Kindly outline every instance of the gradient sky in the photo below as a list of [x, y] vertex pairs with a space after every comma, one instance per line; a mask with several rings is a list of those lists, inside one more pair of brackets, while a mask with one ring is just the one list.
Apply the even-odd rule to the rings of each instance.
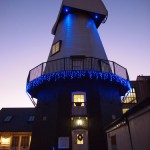
[[[0, 108], [5, 107], [29, 107], [33, 106], [31, 102], [26, 93], [26, 81], [29, 70], [41, 63], [47, 60], [51, 45], [54, 37], [51, 34], [51, 29], [55, 22], [62, 0], [0, 0]], [[150, 75], [150, 0], [103, 0], [109, 13], [108, 19], [106, 23], [101, 25], [98, 30], [105, 49], [109, 59], [118, 63], [128, 69], [128, 72], [131, 80], [136, 80], [136, 75]]]

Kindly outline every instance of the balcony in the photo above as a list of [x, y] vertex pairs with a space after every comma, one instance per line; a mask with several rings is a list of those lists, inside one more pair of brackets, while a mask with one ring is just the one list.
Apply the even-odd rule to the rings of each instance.
[[82, 70], [87, 71], [92, 70], [101, 72], [105, 72], [114, 74], [121, 77], [126, 80], [128, 80], [129, 79], [127, 71], [127, 69], [116, 63], [112, 61], [99, 59], [98, 58], [88, 57], [66, 57], [68, 58], [63, 58], [46, 62], [44, 62], [34, 68], [29, 71], [28, 80], [27, 78], [27, 83], [28, 83], [38, 78], [43, 75], [49, 74], [57, 72], [65, 71]]

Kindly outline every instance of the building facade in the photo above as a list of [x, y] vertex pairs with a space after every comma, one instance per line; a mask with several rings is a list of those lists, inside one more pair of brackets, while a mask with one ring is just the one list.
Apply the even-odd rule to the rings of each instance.
[[0, 150], [29, 150], [31, 140], [33, 123], [34, 123], [35, 113], [35, 109], [33, 108], [2, 108], [0, 111]]

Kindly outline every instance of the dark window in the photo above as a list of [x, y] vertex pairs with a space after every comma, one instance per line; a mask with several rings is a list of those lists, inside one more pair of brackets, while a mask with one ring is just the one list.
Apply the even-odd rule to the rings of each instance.
[[13, 116], [9, 115], [5, 117], [3, 121], [6, 122], [10, 122], [12, 119], [12, 117]]
[[113, 136], [111, 136], [111, 144], [112, 150], [117, 150], [116, 135]]
[[17, 147], [19, 144], [19, 136], [13, 136], [12, 139], [12, 147]]
[[35, 120], [35, 116], [31, 115], [30, 117], [29, 115], [28, 122], [33, 122]]
[[29, 136], [22, 136], [21, 141], [21, 146], [25, 146], [23, 147], [28, 146], [29, 146]]

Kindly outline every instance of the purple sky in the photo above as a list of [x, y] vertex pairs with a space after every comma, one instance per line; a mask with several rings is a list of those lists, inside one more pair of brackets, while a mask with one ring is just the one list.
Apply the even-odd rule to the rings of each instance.
[[[48, 56], [53, 38], [53, 35], [51, 35], [51, 31], [52, 27], [55, 22], [62, 0], [0, 0], [0, 69], [0, 108], [5, 107], [29, 107], [33, 106], [28, 97], [26, 93], [26, 80], [28, 73], [28, 71], [42, 62], [46, 61]], [[114, 61], [128, 69], [128, 72], [131, 80], [136, 80], [136, 76], [141, 74], [146, 75], [150, 75], [150, 0], [103, 0], [109, 13], [108, 19], [106, 23], [101, 25], [98, 29], [105, 49], [109, 59]]]

